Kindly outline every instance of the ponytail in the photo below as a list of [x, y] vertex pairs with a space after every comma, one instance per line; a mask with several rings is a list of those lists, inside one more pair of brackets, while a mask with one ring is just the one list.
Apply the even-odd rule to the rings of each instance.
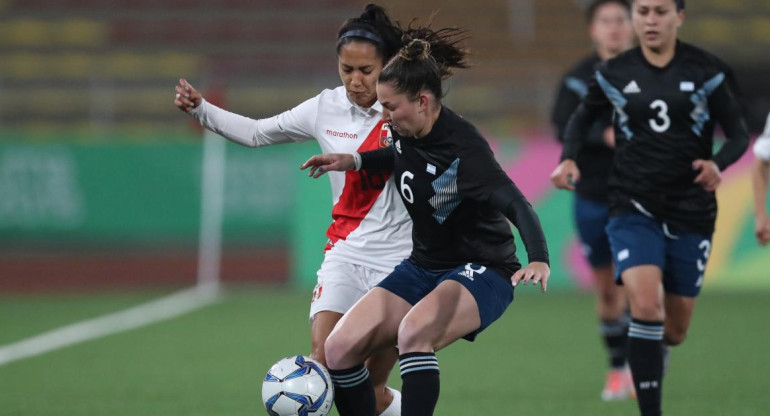
[[405, 46], [400, 49], [397, 54], [385, 67], [379, 76], [378, 82], [387, 83], [398, 92], [405, 94], [413, 101], [424, 89], [430, 92], [438, 99], [443, 98], [442, 82], [453, 74], [453, 68], [467, 68], [471, 65], [467, 61], [468, 51], [460, 45], [468, 38], [466, 31], [458, 28], [444, 28], [434, 31], [429, 26], [415, 28], [409, 27], [403, 34], [402, 38]]

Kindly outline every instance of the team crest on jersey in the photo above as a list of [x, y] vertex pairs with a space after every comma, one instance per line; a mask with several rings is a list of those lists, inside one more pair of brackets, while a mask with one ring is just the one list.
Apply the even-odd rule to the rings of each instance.
[[379, 142], [379, 147], [384, 148], [390, 146], [392, 143], [392, 134], [390, 130], [390, 125], [387, 123], [383, 123], [380, 133]]
[[695, 90], [695, 86], [694, 82], [688, 81], [683, 81], [681, 82], [680, 83], [680, 91], [686, 92], [690, 92]]

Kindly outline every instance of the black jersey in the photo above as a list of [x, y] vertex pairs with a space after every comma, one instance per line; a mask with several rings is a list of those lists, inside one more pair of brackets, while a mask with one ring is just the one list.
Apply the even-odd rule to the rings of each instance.
[[[608, 180], [612, 164], [613, 154], [613, 149], [607, 146], [604, 140], [604, 133], [606, 128], [612, 125], [612, 109], [608, 110], [592, 124], [582, 147], [575, 160], [581, 172], [581, 179], [575, 185], [575, 192], [582, 197], [604, 203], [608, 203]], [[551, 116], [552, 122], [556, 130], [558, 139], [563, 142], [568, 120], [588, 91], [588, 86], [597, 68], [602, 61], [597, 54], [593, 54], [583, 59], [564, 76], [561, 82]]]
[[[691, 165], [695, 159], [711, 159], [723, 170], [740, 157], [748, 146], [748, 133], [732, 88], [731, 73], [727, 65], [712, 55], [686, 43], [677, 42], [674, 58], [663, 68], [652, 66], [644, 57], [640, 47], [630, 50], [604, 63], [597, 71], [584, 100], [569, 122], [562, 159], [575, 159], [581, 138], [580, 132], [586, 130], [591, 120], [613, 105], [615, 111], [616, 148], [610, 180], [610, 200], [613, 213], [639, 211], [690, 231], [712, 234], [717, 211], [715, 194], [693, 182], [698, 173]], [[713, 130], [718, 121], [728, 140], [717, 153], [713, 155]]]
[[361, 154], [363, 169], [392, 169], [393, 179], [413, 222], [413, 250], [410, 259], [422, 267], [432, 270], [451, 269], [466, 263], [480, 264], [511, 274], [520, 268], [511, 227], [506, 218], [510, 219], [519, 230], [528, 252], [529, 261], [548, 262], [548, 254], [544, 236], [538, 219], [528, 202], [497, 163], [487, 142], [474, 127], [446, 107], [442, 107], [440, 114], [429, 134], [420, 138], [402, 137], [393, 131], [393, 145], [387, 148]]

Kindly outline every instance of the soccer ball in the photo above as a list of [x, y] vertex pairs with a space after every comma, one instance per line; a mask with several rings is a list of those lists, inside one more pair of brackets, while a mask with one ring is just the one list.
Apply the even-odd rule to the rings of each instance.
[[270, 368], [264, 379], [262, 387], [262, 399], [269, 415], [274, 416], [324, 416], [331, 410], [333, 399], [333, 388], [329, 373], [319, 362], [304, 356], [292, 356], [280, 360]]

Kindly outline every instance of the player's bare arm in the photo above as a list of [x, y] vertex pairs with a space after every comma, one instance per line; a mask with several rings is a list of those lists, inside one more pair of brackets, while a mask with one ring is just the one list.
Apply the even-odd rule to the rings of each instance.
[[313, 156], [300, 166], [301, 171], [309, 167], [311, 168], [307, 175], [316, 179], [328, 171], [345, 171], [355, 169], [356, 165], [354, 155], [349, 153], [333, 153], [329, 154], [317, 155]]

